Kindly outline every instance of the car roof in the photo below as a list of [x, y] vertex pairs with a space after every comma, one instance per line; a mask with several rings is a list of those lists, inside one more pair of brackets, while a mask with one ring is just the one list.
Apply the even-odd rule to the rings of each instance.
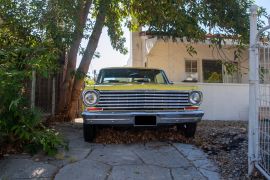
[[103, 68], [99, 70], [113, 69], [135, 69], [150, 70], [163, 70], [158, 68], [153, 68], [139, 67], [106, 67], [108, 68]]

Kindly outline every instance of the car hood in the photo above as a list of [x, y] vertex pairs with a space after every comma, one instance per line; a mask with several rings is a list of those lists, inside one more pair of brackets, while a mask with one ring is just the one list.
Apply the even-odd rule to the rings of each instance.
[[183, 85], [169, 84], [148, 84], [150, 83], [134, 84], [130, 83], [126, 84], [120, 84], [115, 83], [111, 84], [102, 85], [104, 84], [102, 84], [89, 86], [85, 88], [88, 89], [94, 89], [102, 91], [109, 90], [115, 90], [119, 91], [124, 90], [173, 90], [177, 91], [177, 90], [181, 91], [185, 91], [198, 90], [198, 87], [196, 86]]

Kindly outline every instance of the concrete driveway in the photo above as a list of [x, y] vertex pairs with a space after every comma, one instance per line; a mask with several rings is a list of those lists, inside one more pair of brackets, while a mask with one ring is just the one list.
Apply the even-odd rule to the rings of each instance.
[[69, 180], [79, 179], [96, 180], [125, 180], [130, 179], [167, 180], [171, 179], [175, 180], [204, 179], [220, 179], [217, 167], [209, 160], [204, 152], [192, 145], [176, 143], [162, 142], [154, 142], [143, 144], [117, 145], [115, 144], [109, 145], [84, 143], [82, 136], [82, 130], [81, 126], [66, 124], [59, 128], [69, 142], [69, 151], [61, 150], [54, 158], [39, 154], [32, 157], [26, 154], [6, 156], [4, 159], [0, 160], [0, 179], [46, 179]]

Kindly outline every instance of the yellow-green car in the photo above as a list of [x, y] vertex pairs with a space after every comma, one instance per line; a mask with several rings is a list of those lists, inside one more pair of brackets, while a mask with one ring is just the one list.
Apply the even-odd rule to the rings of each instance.
[[171, 125], [177, 125], [177, 128], [181, 130], [186, 137], [193, 137], [196, 130], [197, 124], [201, 119], [204, 113], [203, 111], [199, 110], [199, 106], [202, 100], [202, 93], [198, 91], [196, 86], [175, 85], [169, 81], [163, 70], [158, 69], [138, 68], [130, 68], [123, 67], [119, 68], [105, 68], [101, 70], [94, 86], [86, 87], [82, 95], [85, 107], [85, 111], [82, 113], [84, 137], [85, 141], [90, 142], [95, 138], [96, 130], [97, 126], [107, 125], [118, 126], [122, 125], [133, 126], [148, 126]]

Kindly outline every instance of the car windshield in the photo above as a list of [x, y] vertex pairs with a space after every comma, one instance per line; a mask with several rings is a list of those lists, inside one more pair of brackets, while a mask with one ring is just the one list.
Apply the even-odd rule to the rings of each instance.
[[127, 69], [129, 68], [123, 69], [125, 68], [121, 69], [113, 68], [115, 69], [104, 69], [100, 71], [97, 81], [98, 84], [111, 83], [150, 83], [163, 84], [167, 84], [168, 82], [165, 74], [162, 70], [152, 69], [131, 69], [133, 68]]

